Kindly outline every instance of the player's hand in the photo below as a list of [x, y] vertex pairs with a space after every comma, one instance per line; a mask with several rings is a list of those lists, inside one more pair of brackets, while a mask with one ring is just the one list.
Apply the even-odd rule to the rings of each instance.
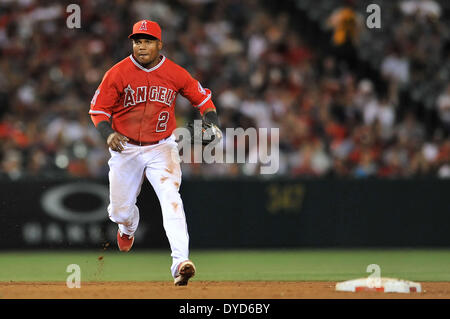
[[119, 153], [123, 151], [124, 147], [124, 144], [129, 141], [129, 139], [121, 134], [117, 132], [116, 132], [109, 134], [107, 141], [107, 145], [114, 151], [119, 152]]
[[217, 125], [209, 123], [205, 124], [206, 130], [203, 136], [203, 139], [207, 141], [205, 142], [208, 144], [212, 143], [214, 145], [218, 143], [222, 140], [223, 134], [221, 130]]
[[222, 138], [222, 132], [219, 127], [214, 124], [208, 123], [203, 120], [201, 125], [197, 126], [193, 123], [189, 123], [186, 127], [190, 133], [190, 140], [193, 145], [198, 143], [204, 145], [204, 146], [212, 143], [214, 145], [220, 142]]

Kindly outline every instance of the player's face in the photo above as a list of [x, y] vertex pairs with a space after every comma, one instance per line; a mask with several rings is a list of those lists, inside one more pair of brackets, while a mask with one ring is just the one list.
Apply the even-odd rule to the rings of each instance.
[[133, 53], [135, 58], [143, 65], [148, 65], [157, 64], [159, 55], [159, 52], [162, 48], [162, 42], [157, 39], [139, 38], [133, 40]]

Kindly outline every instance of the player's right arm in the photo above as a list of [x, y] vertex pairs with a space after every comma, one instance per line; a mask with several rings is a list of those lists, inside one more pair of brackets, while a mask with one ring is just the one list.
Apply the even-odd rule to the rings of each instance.
[[108, 146], [114, 151], [121, 152], [123, 149], [123, 143], [129, 140], [128, 138], [117, 132], [111, 127], [111, 120], [114, 106], [120, 98], [120, 94], [118, 90], [113, 76], [109, 70], [105, 75], [94, 96], [91, 102], [89, 114], [95, 126], [105, 140]]

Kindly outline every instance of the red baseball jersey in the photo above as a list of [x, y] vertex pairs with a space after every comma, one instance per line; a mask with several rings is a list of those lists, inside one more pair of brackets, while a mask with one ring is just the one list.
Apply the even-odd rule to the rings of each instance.
[[208, 108], [215, 108], [211, 98], [211, 90], [204, 88], [183, 68], [164, 56], [161, 56], [161, 60], [154, 68], [147, 69], [142, 66], [131, 55], [115, 65], [107, 71], [92, 100], [89, 113], [95, 125], [104, 120], [111, 120], [113, 129], [132, 140], [136, 142], [151, 143], [169, 137], [176, 127], [176, 123], [174, 107], [177, 95], [180, 94], [188, 99], [194, 107], [198, 108], [201, 114]]

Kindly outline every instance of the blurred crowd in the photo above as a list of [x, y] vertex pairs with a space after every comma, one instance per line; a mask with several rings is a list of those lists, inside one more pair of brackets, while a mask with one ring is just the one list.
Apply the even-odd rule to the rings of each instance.
[[[0, 176], [11, 179], [62, 176], [103, 178], [107, 177], [109, 153], [104, 141], [94, 127], [88, 115], [90, 101], [105, 72], [131, 52], [131, 43], [127, 38], [134, 22], [144, 18], [157, 21], [163, 29], [163, 54], [184, 67], [207, 88], [211, 89], [222, 129], [226, 134], [226, 128], [279, 128], [279, 134], [270, 134], [271, 143], [279, 142], [278, 172], [269, 176], [362, 178], [367, 177], [390, 178], [427, 176], [450, 177], [450, 83], [442, 72], [450, 70], [450, 52], [446, 43], [448, 30], [439, 21], [448, 13], [435, 2], [430, 16], [424, 15], [423, 10], [414, 10], [414, 0], [399, 2], [398, 10], [404, 14], [399, 18], [390, 42], [386, 44], [386, 53], [377, 70], [388, 88], [381, 91], [370, 75], [361, 78], [351, 63], [341, 63], [339, 55], [322, 51], [308, 44], [304, 31], [292, 27], [295, 17], [288, 11], [276, 11], [266, 7], [266, 1], [211, 0], [135, 1], [116, 0], [74, 1], [5, 0], [0, 3]], [[194, 164], [182, 163], [183, 175], [191, 177], [235, 177], [260, 175], [260, 163], [210, 164]], [[440, 92], [434, 98], [432, 108], [438, 120], [429, 122], [420, 108], [402, 104], [401, 94], [416, 92], [415, 86], [437, 75]], [[178, 97], [176, 111], [179, 127], [199, 116], [198, 112], [182, 97]], [[66, 6], [75, 2], [81, 7], [81, 28], [68, 29]], [[242, 148], [248, 154], [255, 151], [237, 138], [233, 143], [236, 149]], [[371, 32], [362, 26], [361, 32]]]

